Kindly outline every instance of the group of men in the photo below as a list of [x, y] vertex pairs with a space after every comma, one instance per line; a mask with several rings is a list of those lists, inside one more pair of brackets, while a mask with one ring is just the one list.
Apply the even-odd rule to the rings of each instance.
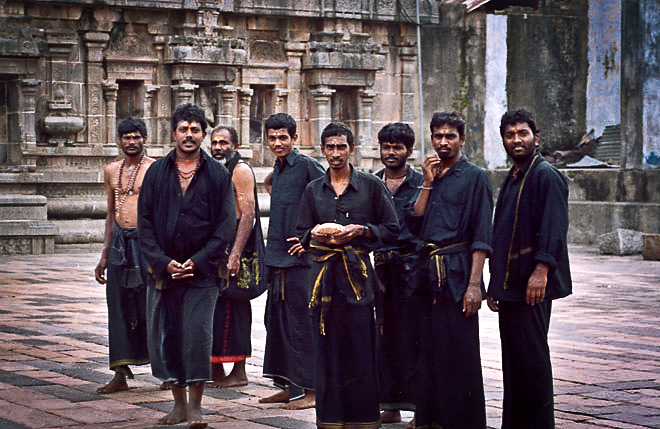
[[[554, 428], [552, 373], [547, 339], [552, 301], [572, 293], [566, 241], [568, 218], [566, 179], [538, 153], [539, 133], [532, 115], [521, 109], [504, 114], [500, 127], [504, 148], [514, 164], [501, 187], [493, 220], [493, 196], [488, 174], [464, 157], [465, 121], [455, 112], [434, 113], [430, 126], [434, 154], [424, 158], [421, 174], [406, 162], [413, 152], [415, 134], [407, 123], [389, 123], [377, 133], [383, 169], [374, 175], [357, 170], [350, 162], [355, 147], [353, 132], [343, 123], [330, 123], [320, 135], [320, 148], [329, 168], [295, 149], [298, 138], [295, 120], [289, 114], [275, 113], [264, 124], [266, 139], [277, 161], [264, 183], [271, 198], [265, 260], [268, 289], [265, 319], [267, 333], [263, 372], [281, 391], [258, 401], [262, 403], [284, 403], [283, 409], [316, 408], [318, 428], [372, 428], [401, 420], [400, 409], [416, 412], [409, 428], [486, 428], [485, 401], [480, 359], [478, 313], [483, 299], [499, 316], [504, 378], [503, 428]], [[254, 172], [240, 157], [238, 135], [231, 126], [219, 126], [210, 133], [212, 157], [200, 148], [208, 127], [202, 108], [188, 103], [175, 110], [171, 119], [175, 148], [158, 162], [145, 156], [146, 129], [142, 121], [130, 118], [118, 124], [118, 139], [124, 158], [107, 166], [104, 171], [108, 202], [104, 248], [96, 273], [97, 281], [107, 284], [111, 368], [116, 375], [99, 393], [127, 390], [130, 366], [151, 363], [152, 373], [173, 393], [174, 408], [158, 422], [173, 425], [187, 420], [190, 428], [207, 427], [200, 408], [204, 387], [246, 386], [245, 359], [250, 356], [251, 303], [225, 296], [222, 285], [241, 273], [241, 255], [262, 240]], [[490, 283], [487, 292], [481, 275], [487, 257], [490, 263]], [[235, 363], [227, 375], [222, 363]]]

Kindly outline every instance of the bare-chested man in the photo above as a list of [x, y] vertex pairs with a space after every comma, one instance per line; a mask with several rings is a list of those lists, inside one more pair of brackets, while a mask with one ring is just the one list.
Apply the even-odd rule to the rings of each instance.
[[[104, 168], [104, 184], [107, 194], [107, 213], [105, 225], [104, 245], [101, 258], [95, 270], [95, 277], [98, 283], [106, 285], [109, 325], [109, 368], [115, 372], [113, 379], [107, 384], [97, 389], [97, 393], [109, 393], [128, 390], [126, 379], [134, 377], [128, 365], [143, 365], [149, 363], [147, 346], [145, 298], [147, 271], [137, 239], [137, 202], [144, 174], [154, 160], [144, 155], [144, 147], [147, 137], [146, 125], [141, 119], [128, 118], [121, 121], [117, 126], [118, 143], [123, 155], [123, 159], [109, 164]], [[107, 281], [104, 273], [107, 267]]]
[[[238, 151], [239, 143], [237, 131], [233, 127], [220, 125], [211, 132], [211, 142], [212, 156], [223, 163], [232, 175], [236, 205], [237, 229], [227, 265], [227, 272], [233, 279], [237, 276], [244, 251], [250, 254], [264, 255], [263, 235], [259, 218], [255, 178], [252, 169], [242, 158]], [[245, 368], [246, 358], [251, 356], [251, 319], [252, 312], [249, 300], [232, 299], [221, 292], [216, 303], [213, 330], [213, 345], [211, 357], [212, 369], [212, 381], [208, 386], [222, 388], [244, 386], [249, 384]], [[232, 370], [227, 376], [224, 371], [223, 363], [234, 363]]]

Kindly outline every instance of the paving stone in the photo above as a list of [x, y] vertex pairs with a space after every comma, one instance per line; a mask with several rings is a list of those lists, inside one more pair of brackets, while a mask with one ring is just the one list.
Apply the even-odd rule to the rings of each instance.
[[277, 417], [270, 417], [258, 418], [250, 419], [250, 421], [263, 424], [269, 426], [280, 428], [295, 429], [315, 429], [317, 425], [306, 422], [285, 417], [275, 416]]
[[82, 402], [102, 399], [101, 395], [84, 392], [61, 385], [50, 385], [46, 386], [39, 386], [35, 387], [36, 391], [60, 398], [68, 400], [72, 402]]
[[54, 384], [50, 382], [36, 378], [26, 376], [16, 373], [9, 372], [4, 370], [0, 370], [0, 382], [10, 384], [16, 386], [44, 386]]

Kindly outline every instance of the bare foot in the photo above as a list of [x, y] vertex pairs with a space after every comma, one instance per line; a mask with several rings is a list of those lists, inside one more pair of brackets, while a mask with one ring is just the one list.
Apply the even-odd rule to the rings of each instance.
[[171, 412], [162, 418], [158, 419], [158, 423], [162, 425], [174, 425], [186, 421], [187, 419], [186, 407], [175, 404], [175, 405]]
[[414, 418], [407, 424], [406, 429], [414, 429], [416, 427], [415, 418]]
[[381, 413], [381, 423], [387, 424], [394, 423], [399, 423], [401, 422], [401, 418], [400, 411], [398, 410], [386, 410]]
[[188, 428], [191, 429], [202, 429], [208, 426], [207, 422], [203, 421], [201, 409], [194, 409], [189, 406], [188, 413], [188, 423], [189, 421]]
[[211, 382], [207, 383], [207, 386], [217, 388], [225, 388], [234, 387], [247, 386], [248, 382], [247, 378], [240, 378], [232, 373], [231, 372], [228, 376], [221, 380], [217, 381], [215, 380]]
[[127, 391], [128, 387], [125, 375], [115, 371], [115, 374], [111, 381], [104, 386], [100, 387], [96, 390], [96, 393], [103, 394], [108, 394], [113, 393], [119, 391]]
[[259, 399], [258, 403], [286, 403], [288, 402], [290, 398], [290, 394], [288, 390], [283, 390], [285, 391], [280, 391], [270, 396], [263, 398]]
[[280, 407], [287, 410], [299, 410], [311, 408], [315, 408], [315, 392], [307, 390], [304, 397], [290, 402]]
[[160, 386], [159, 385], [160, 390], [164, 391], [167, 390], [171, 390], [171, 385], [169, 382], [165, 381], [163, 381]]

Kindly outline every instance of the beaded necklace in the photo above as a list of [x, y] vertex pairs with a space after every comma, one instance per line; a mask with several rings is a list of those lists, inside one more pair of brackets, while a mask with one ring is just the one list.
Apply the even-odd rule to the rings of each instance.
[[177, 157], [175, 161], [178, 176], [179, 180], [182, 185], [186, 182], [192, 179], [196, 172], [200, 166], [200, 163], [201, 157], [197, 159], [197, 161], [195, 167], [192, 171], [188, 172], [184, 172], [180, 169], [179, 164], [179, 160]]
[[116, 182], [114, 191], [115, 205], [115, 213], [116, 217], [119, 217], [120, 209], [126, 201], [128, 195], [134, 195], [134, 187], [137, 175], [144, 161], [144, 153], [137, 165], [132, 171], [126, 186], [123, 190], [121, 184], [121, 179], [126, 159], [125, 157], [120, 164], [119, 173]]

